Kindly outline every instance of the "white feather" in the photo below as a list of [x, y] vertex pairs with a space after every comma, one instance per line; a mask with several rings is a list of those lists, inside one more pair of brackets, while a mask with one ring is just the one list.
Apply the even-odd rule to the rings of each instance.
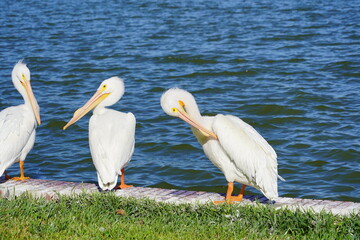
[[38, 115], [38, 105], [32, 93], [29, 95], [19, 81], [30, 81], [30, 72], [26, 65], [20, 61], [14, 67], [12, 74], [12, 80], [15, 87], [24, 98], [25, 104], [6, 108], [0, 112], [0, 177], [6, 169], [16, 162], [24, 161], [27, 155], [34, 145], [35, 139], [35, 131], [37, 126], [36, 121], [35, 114], [32, 107], [33, 104]]
[[176, 88], [172, 88], [165, 92], [161, 98], [161, 105], [164, 111], [170, 116], [179, 117], [191, 125], [192, 131], [203, 148], [204, 152], [211, 162], [223, 172], [227, 181], [232, 184], [235, 181], [243, 184], [252, 186], [258, 189], [266, 196], [270, 199], [278, 197], [277, 178], [283, 179], [277, 174], [277, 156], [275, 151], [259, 133], [252, 127], [237, 117], [229, 115], [224, 116], [220, 114], [214, 117], [206, 116], [201, 116], [199, 109], [193, 96], [188, 92], [184, 90]]
[[219, 139], [218, 141], [231, 161], [234, 167], [244, 175], [247, 181], [242, 180], [236, 178], [239, 177], [235, 175], [234, 180], [254, 187], [260, 190], [266, 196], [270, 199], [278, 198], [277, 183], [277, 156], [274, 150], [260, 134], [252, 127], [237, 117], [229, 115], [225, 116], [220, 114], [215, 117], [212, 125], [212, 129]]
[[35, 136], [36, 122], [30, 109], [29, 109], [24, 105], [18, 105], [20, 106], [11, 107], [7, 108], [0, 112], [0, 177], [6, 169], [16, 162], [25, 160], [26, 156], [31, 149], [34, 143], [35, 138], [30, 136]]
[[[64, 126], [64, 129], [74, 123], [93, 108], [93, 114], [89, 122], [89, 144], [94, 165], [97, 171], [98, 183], [101, 189], [106, 190], [111, 190], [117, 185], [118, 176], [122, 174], [122, 169], [126, 167], [130, 160], [134, 150], [135, 138], [135, 129], [136, 121], [135, 116], [131, 113], [124, 113], [105, 108], [114, 104], [123, 96], [125, 90], [123, 80], [117, 77], [112, 77], [102, 82], [97, 91], [82, 108], [78, 109], [74, 114], [73, 118]], [[122, 187], [130, 187], [128, 186], [122, 181]]]
[[132, 113], [123, 113], [109, 109], [106, 109], [103, 113], [94, 115], [90, 118], [89, 127], [89, 142], [92, 158], [97, 171], [99, 186], [104, 190], [111, 189], [115, 187], [118, 179], [118, 175], [121, 175], [121, 170], [128, 165], [134, 150], [135, 137], [134, 139], [136, 122], [135, 117]]

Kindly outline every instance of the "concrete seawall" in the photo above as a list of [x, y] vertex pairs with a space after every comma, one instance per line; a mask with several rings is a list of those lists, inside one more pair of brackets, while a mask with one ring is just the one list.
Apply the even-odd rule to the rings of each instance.
[[[0, 197], [7, 198], [14, 196], [18, 196], [23, 193], [27, 192], [35, 196], [43, 197], [49, 199], [56, 199], [60, 195], [67, 195], [83, 193], [83, 192], [90, 193], [99, 191], [97, 185], [89, 183], [82, 183], [35, 179], [30, 179], [23, 181], [6, 180], [0, 177]], [[321, 200], [293, 198], [280, 197], [274, 201], [269, 201], [266, 197], [262, 196], [245, 195], [243, 200], [240, 204], [255, 204], [258, 202], [261, 204], [269, 204], [277, 208], [281, 208], [309, 210], [316, 212], [324, 211], [334, 213], [332, 214], [347, 215], [354, 213], [359, 214], [360, 207], [360, 203], [343, 201]], [[149, 198], [158, 201], [173, 203], [204, 203], [217, 200], [219, 201], [224, 200], [224, 196], [218, 193], [197, 191], [192, 191], [169, 189], [165, 189], [145, 187], [134, 187], [115, 191], [115, 195], [122, 197]]]

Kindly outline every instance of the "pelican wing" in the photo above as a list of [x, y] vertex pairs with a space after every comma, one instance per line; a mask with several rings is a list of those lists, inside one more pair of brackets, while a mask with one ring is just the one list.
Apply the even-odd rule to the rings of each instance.
[[135, 134], [135, 125], [136, 121], [134, 116], [131, 112], [127, 114], [108, 109], [107, 109], [105, 114], [99, 115], [93, 115], [90, 120], [89, 128], [89, 136], [90, 148], [94, 164], [97, 170], [100, 184], [106, 185], [104, 189], [112, 189], [116, 184], [118, 175], [121, 175], [121, 169], [125, 167], [130, 160], [134, 150]]
[[[118, 123], [114, 129], [114, 132], [118, 132], [114, 140], [112, 149], [116, 148], [118, 150], [113, 153], [114, 165], [116, 170], [119, 175], [121, 175], [121, 169], [127, 166], [130, 160], [134, 150], [135, 138], [135, 129], [136, 121], [135, 116], [131, 113], [127, 113], [124, 117], [121, 123]], [[115, 160], [117, 157], [120, 161]]]
[[[26, 146], [36, 126], [32, 116], [27, 116], [26, 111], [22, 105], [18, 106], [12, 107], [7, 108], [0, 112], [0, 177], [6, 169], [12, 164], [19, 159], [25, 146]], [[31, 148], [27, 150], [30, 151]]]
[[212, 128], [214, 132], [217, 136], [220, 144], [229, 157], [233, 162], [235, 167], [247, 177], [250, 184], [260, 190], [269, 198], [274, 198], [278, 196], [277, 189], [277, 156], [275, 151], [259, 133], [252, 127], [237, 117], [229, 115], [225, 116], [220, 114], [215, 116]]

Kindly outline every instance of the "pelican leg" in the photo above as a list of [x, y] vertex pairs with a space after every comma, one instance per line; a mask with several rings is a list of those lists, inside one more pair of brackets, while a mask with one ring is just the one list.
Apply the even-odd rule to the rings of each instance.
[[20, 171], [20, 177], [15, 177], [11, 178], [11, 179], [16, 181], [29, 179], [31, 177], [25, 177], [24, 174], [24, 161], [20, 161], [19, 163]]
[[232, 198], [232, 194], [234, 186], [234, 183], [232, 182], [228, 182], [228, 186], [227, 191], [225, 198], [225, 201], [214, 201], [214, 204], [218, 204], [226, 202], [226, 203], [230, 203], [231, 200], [230, 199]]
[[243, 184], [240, 192], [238, 196], [236, 196], [240, 199], [237, 201], [241, 201], [243, 198], [245, 189], [247, 185]]
[[8, 175], [6, 170], [4, 171], [5, 179], [8, 180], [12, 178]]
[[218, 204], [226, 202], [228, 204], [229, 204], [236, 201], [242, 201], [246, 185], [243, 185], [241, 189], [240, 194], [237, 196], [232, 196], [232, 194], [234, 187], [234, 183], [232, 182], [228, 182], [228, 187], [225, 199], [225, 201], [214, 201], [214, 204]]
[[234, 189], [234, 184], [233, 182], [229, 182], [228, 185], [228, 187], [225, 199], [227, 200], [227, 203], [231, 203], [228, 201], [230, 201], [232, 197], [233, 187]]
[[116, 187], [116, 189], [123, 189], [131, 187], [133, 187], [133, 185], [129, 185], [125, 184], [124, 169], [125, 168], [121, 169], [121, 172], [122, 174], [120, 178], [121, 178], [121, 182], [119, 186]]

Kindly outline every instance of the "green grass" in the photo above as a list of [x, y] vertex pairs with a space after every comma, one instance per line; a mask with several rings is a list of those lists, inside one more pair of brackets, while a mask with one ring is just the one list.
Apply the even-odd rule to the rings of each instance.
[[159, 203], [149, 200], [141, 200], [116, 197], [113, 193], [97, 193], [92, 195], [86, 194], [75, 196], [60, 196], [58, 200], [49, 200], [34, 198], [28, 195], [24, 195], [8, 200], [0, 197], [0, 239], [122, 239], [360, 239], [360, 219], [358, 215], [352, 215], [348, 217], [343, 217], [325, 213], [316, 214], [311, 212], [306, 212], [283, 210], [276, 210], [272, 207], [264, 206], [215, 205], [209, 204], [200, 205], [182, 204], [178, 205], [172, 204]]

